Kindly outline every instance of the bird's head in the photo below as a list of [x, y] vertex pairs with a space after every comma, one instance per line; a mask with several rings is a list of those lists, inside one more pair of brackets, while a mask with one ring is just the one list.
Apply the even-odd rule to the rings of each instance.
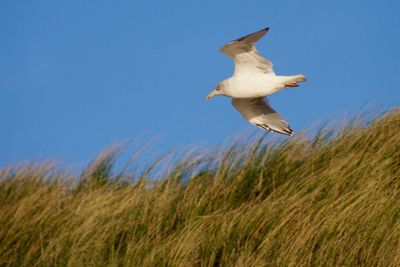
[[207, 99], [209, 100], [210, 99], [216, 95], [223, 95], [223, 90], [225, 86], [225, 81], [224, 81], [220, 83], [219, 83], [212, 92], [207, 95]]

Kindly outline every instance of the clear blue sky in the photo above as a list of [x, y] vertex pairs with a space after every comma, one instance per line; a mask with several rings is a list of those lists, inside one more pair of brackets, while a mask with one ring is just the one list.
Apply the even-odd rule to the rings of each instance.
[[204, 99], [217, 83], [232, 74], [233, 68], [231, 60], [217, 51], [224, 43], [267, 26], [271, 28], [269, 34], [258, 43], [258, 50], [274, 62], [275, 71], [281, 75], [303, 73], [309, 78], [301, 87], [280, 92], [270, 98], [273, 107], [287, 119], [294, 130], [300, 130], [315, 122], [356, 111], [366, 104], [396, 106], [400, 104], [400, 1], [323, 1], [319, 0], [231, 1], [88, 1], [76, 0], [60, 1], [0, 1], [0, 118], [1, 122], [0, 147], [0, 162], [5, 163], [27, 160], [54, 159], [64, 162], [86, 162], [107, 146], [120, 141], [139, 137], [141, 143], [155, 136], [161, 136], [160, 146], [167, 149], [193, 145], [213, 145], [240, 132], [253, 130], [231, 106], [229, 98], [217, 97], [208, 102]]

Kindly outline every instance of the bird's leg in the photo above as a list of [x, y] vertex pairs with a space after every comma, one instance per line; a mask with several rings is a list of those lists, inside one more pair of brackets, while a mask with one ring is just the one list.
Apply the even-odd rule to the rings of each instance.
[[290, 83], [285, 83], [284, 86], [287, 87], [298, 87], [299, 85], [295, 82], [288, 82]]
[[297, 83], [305, 81], [305, 76], [300, 74], [301, 75], [297, 75], [291, 76], [289, 80], [284, 83], [284, 86], [287, 87], [297, 87], [300, 85]]

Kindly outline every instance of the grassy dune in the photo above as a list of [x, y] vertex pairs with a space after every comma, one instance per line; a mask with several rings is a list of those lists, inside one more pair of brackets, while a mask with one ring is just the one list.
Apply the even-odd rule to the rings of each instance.
[[[129, 168], [113, 172], [117, 150], [107, 150], [80, 174], [74, 174], [51, 164], [36, 164], [0, 169], [0, 266], [396, 266], [400, 266], [400, 110], [396, 109], [363, 123], [346, 124], [335, 130], [324, 129], [312, 138], [303, 137], [299, 134], [282, 142], [269, 142], [266, 138], [225, 148], [189, 153], [173, 164], [158, 163], [141, 173], [132, 173]], [[156, 172], [162, 176], [161, 180], [150, 180]], [[133, 176], [137, 177], [134, 182], [128, 180]]]

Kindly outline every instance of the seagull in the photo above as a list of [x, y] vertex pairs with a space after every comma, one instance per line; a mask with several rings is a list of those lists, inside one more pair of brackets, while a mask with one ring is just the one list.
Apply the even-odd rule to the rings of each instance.
[[264, 28], [258, 31], [239, 38], [228, 43], [221, 48], [220, 51], [234, 60], [234, 72], [233, 76], [219, 83], [212, 92], [206, 97], [210, 100], [213, 96], [220, 95], [230, 97], [232, 104], [247, 121], [261, 129], [286, 135], [292, 135], [293, 131], [288, 124], [270, 105], [266, 97], [285, 88], [289, 88], [298, 87], [300, 82], [305, 81], [305, 76], [301, 74], [289, 76], [280, 76], [276, 75], [269, 60], [260, 55], [256, 48], [255, 43], [263, 37], [269, 30], [269, 28]]

